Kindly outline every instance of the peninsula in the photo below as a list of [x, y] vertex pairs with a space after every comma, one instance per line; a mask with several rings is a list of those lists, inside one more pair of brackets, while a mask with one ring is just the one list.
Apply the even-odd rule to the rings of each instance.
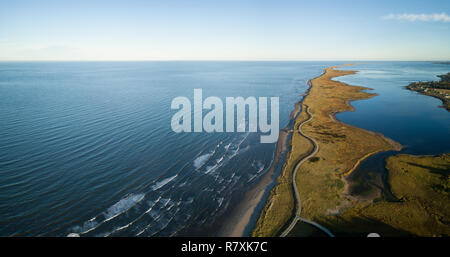
[[291, 142], [291, 148], [277, 184], [273, 189], [252, 233], [253, 236], [273, 236], [284, 235], [297, 236], [296, 231], [303, 231], [295, 227], [309, 225], [313, 234], [331, 235], [326, 228], [332, 218], [353, 206], [353, 202], [358, 201], [345, 193], [350, 182], [345, 178], [362, 160], [377, 152], [401, 149], [401, 145], [377, 133], [372, 132], [340, 122], [335, 117], [336, 113], [354, 110], [349, 101], [371, 98], [377, 94], [362, 91], [371, 89], [358, 86], [351, 86], [332, 79], [341, 76], [355, 74], [355, 71], [336, 70], [337, 67], [328, 67], [322, 75], [310, 81], [309, 93], [302, 102], [302, 111], [296, 121]]

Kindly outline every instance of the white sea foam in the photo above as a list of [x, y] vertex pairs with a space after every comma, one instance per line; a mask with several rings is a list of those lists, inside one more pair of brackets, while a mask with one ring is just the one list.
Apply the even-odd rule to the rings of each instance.
[[102, 215], [101, 214], [94, 217], [85, 222], [84, 222], [82, 226], [76, 226], [71, 230], [80, 234], [85, 234], [96, 229], [101, 225], [106, 222], [113, 219], [118, 216], [127, 211], [134, 206], [144, 198], [145, 194], [131, 194], [126, 197], [122, 199], [110, 207], [108, 208], [106, 212], [102, 213], [105, 219], [97, 222], [97, 218]]
[[84, 222], [82, 226], [77, 225], [71, 228], [72, 233], [69, 233], [69, 235], [74, 234], [82, 234], [86, 233], [91, 230], [96, 228], [98, 224], [96, 221], [91, 219], [91, 220]]
[[[229, 155], [229, 158], [230, 160], [236, 156], [240, 151], [240, 148], [242, 144], [247, 138], [249, 134], [250, 133], [246, 133], [245, 135], [236, 145], [232, 147], [233, 152], [232, 153], [230, 157]], [[248, 147], [245, 151], [249, 149], [249, 145]]]
[[155, 183], [156, 184], [152, 186], [152, 190], [154, 190], [154, 191], [159, 189], [167, 184], [177, 177], [177, 175], [174, 175], [174, 176], [167, 178]]
[[231, 142], [223, 147], [225, 148], [223, 149], [228, 150], [229, 149], [232, 143]]
[[106, 237], [110, 236], [113, 232], [105, 232], [95, 235], [95, 237]]
[[155, 201], [149, 201], [147, 202], [150, 207], [149, 209], [148, 209], [142, 214], [137, 218], [127, 224], [116, 229], [113, 232], [119, 231], [129, 227], [130, 226], [142, 218], [145, 214], [150, 213], [156, 204], [157, 203], [160, 201], [166, 201], [166, 205], [170, 200], [171, 199], [161, 199], [161, 196], [159, 196], [159, 198]]
[[125, 212], [132, 207], [142, 200], [144, 198], [144, 194], [131, 194], [126, 197], [122, 199], [118, 202], [113, 205], [113, 206], [109, 207], [105, 213], [104, 214], [105, 218], [106, 218], [104, 222], [105, 222], [112, 219], [117, 216]]
[[223, 141], [220, 141], [212, 151], [206, 154], [204, 154], [196, 158], [193, 162], [194, 167], [197, 169], [201, 168], [217, 151], [220, 147], [222, 145]]
[[212, 166], [207, 166], [206, 169], [205, 174], [208, 174], [216, 170], [219, 166], [217, 164]]
[[249, 178], [247, 182], [249, 182], [251, 181], [260, 175], [261, 172], [265, 169], [265, 165], [259, 160], [255, 161], [251, 164], [256, 170], [257, 170], [255, 174], [251, 175], [249, 175]]
[[225, 152], [224, 154], [215, 160], [215, 164], [204, 166], [209, 161], [211, 156], [214, 155], [217, 149], [222, 143], [218, 144], [216, 148], [213, 152], [201, 156], [194, 160], [194, 165], [198, 170], [205, 166], [204, 170], [203, 169], [204, 174], [213, 174], [217, 170], [228, 162], [241, 152], [244, 152], [250, 149], [250, 145], [240, 150], [240, 147], [247, 138], [250, 133], [246, 133], [236, 144], [230, 143], [224, 146]]
[[205, 154], [198, 157], [194, 160], [193, 164], [196, 169], [198, 169], [202, 167], [209, 159], [212, 155], [212, 153], [207, 153], [209, 154]]

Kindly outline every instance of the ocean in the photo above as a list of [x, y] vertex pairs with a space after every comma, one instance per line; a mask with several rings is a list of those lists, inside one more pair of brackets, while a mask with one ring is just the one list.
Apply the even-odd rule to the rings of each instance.
[[213, 235], [221, 216], [234, 204], [231, 200], [249, 189], [267, 170], [274, 158], [275, 144], [260, 144], [260, 133], [174, 133], [171, 128], [171, 119], [177, 110], [170, 109], [172, 98], [184, 96], [192, 100], [195, 87], [203, 89], [203, 97], [216, 96], [223, 100], [227, 97], [279, 97], [280, 108], [279, 127], [283, 129], [289, 122], [289, 115], [307, 88], [307, 81], [319, 75], [331, 63], [321, 62], [173, 62], [0, 62], [0, 236], [66, 236], [72, 233], [82, 236], [144, 236]]

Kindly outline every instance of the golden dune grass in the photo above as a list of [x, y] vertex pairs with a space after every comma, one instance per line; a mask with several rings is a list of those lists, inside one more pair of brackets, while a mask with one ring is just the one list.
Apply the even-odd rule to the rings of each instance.
[[[304, 125], [302, 129], [304, 133], [317, 141], [319, 145], [319, 150], [313, 161], [308, 161], [301, 165], [297, 174], [297, 183], [302, 204], [302, 217], [319, 222], [342, 208], [348, 208], [350, 203], [341, 193], [345, 190], [345, 181], [343, 177], [348, 171], [352, 170], [359, 160], [377, 152], [397, 149], [401, 148], [398, 144], [378, 134], [340, 122], [333, 117], [336, 113], [354, 110], [349, 101], [365, 99], [375, 96], [377, 94], [362, 92], [368, 88], [356, 86], [351, 86], [331, 79], [335, 77], [354, 74], [354, 71], [341, 71], [330, 67], [320, 76], [311, 81], [312, 85], [309, 94], [305, 97], [303, 104], [308, 105], [313, 118], [310, 122]], [[292, 140], [292, 149], [287, 159], [282, 173], [278, 179], [278, 183], [274, 188], [253, 232], [253, 236], [276, 236], [294, 214], [294, 198], [291, 184], [293, 168], [298, 161], [309, 152], [312, 146], [309, 141], [295, 131]], [[296, 130], [299, 123], [307, 118], [304, 107], [296, 122]]]

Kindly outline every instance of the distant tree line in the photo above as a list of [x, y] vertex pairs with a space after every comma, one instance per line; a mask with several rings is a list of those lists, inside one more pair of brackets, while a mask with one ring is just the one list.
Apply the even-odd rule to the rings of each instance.
[[419, 87], [423, 88], [427, 88], [446, 89], [450, 89], [450, 71], [449, 73], [437, 76], [440, 78], [440, 81], [420, 82], [415, 82], [411, 83], [408, 87], [415, 88]]
[[437, 76], [441, 78], [441, 82], [445, 82], [450, 83], [450, 71], [449, 73], [441, 75], [439, 75]]

